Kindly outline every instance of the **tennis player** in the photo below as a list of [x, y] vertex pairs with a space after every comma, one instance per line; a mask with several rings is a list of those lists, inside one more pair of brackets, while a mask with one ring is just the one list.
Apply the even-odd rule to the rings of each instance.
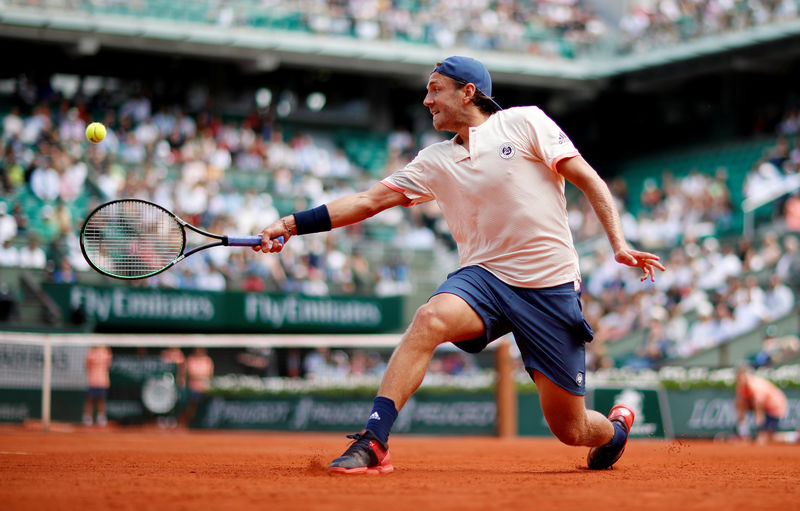
[[494, 340], [512, 331], [526, 367], [537, 386], [543, 412], [553, 434], [566, 444], [592, 447], [587, 458], [590, 469], [609, 468], [622, 454], [635, 416], [626, 406], [615, 406], [607, 417], [585, 408], [585, 343], [591, 341], [594, 333], [584, 318], [580, 303], [581, 275], [567, 219], [565, 179], [576, 185], [588, 198], [607, 235], [618, 263], [642, 269], [642, 280], [654, 279], [655, 269], [665, 270], [656, 255], [631, 249], [624, 238], [617, 209], [607, 185], [580, 154], [566, 134], [537, 106], [502, 109], [492, 98], [492, 79], [483, 64], [469, 57], [452, 56], [437, 64], [429, 78], [423, 104], [429, 109], [436, 130], [456, 133], [453, 138], [422, 149], [413, 161], [365, 191], [340, 198], [324, 205], [285, 217], [262, 230], [263, 244], [255, 250], [278, 253], [284, 246], [272, 238], [325, 231], [361, 221], [393, 206], [409, 206], [436, 200], [458, 246], [460, 265], [419, 309], [390, 359], [364, 430], [350, 436], [354, 441], [344, 454], [331, 462], [330, 472], [351, 474], [392, 472], [387, 439], [398, 412], [421, 383], [436, 347], [449, 341], [467, 352], [478, 353]]
[[757, 430], [756, 443], [763, 444], [776, 441], [779, 422], [786, 416], [788, 409], [788, 402], [786, 396], [781, 389], [771, 382], [754, 374], [751, 368], [746, 365], [740, 365], [737, 369], [736, 394], [737, 426], [737, 432], [741, 438], [749, 438], [748, 413], [753, 413]]

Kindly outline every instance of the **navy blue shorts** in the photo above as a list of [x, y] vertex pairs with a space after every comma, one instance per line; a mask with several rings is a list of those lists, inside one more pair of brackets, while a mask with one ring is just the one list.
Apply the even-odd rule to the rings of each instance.
[[778, 430], [778, 426], [781, 418], [766, 414], [765, 415], [765, 419], [763, 424], [759, 430], [774, 433]]
[[459, 348], [470, 353], [478, 353], [494, 340], [508, 333], [513, 333], [526, 369], [539, 371], [556, 384], [575, 395], [585, 395], [585, 343], [593, 340], [593, 332], [583, 316], [579, 293], [572, 282], [548, 288], [524, 288], [511, 286], [503, 282], [486, 270], [477, 266], [468, 266], [451, 273], [433, 294], [448, 293], [457, 295], [467, 302], [481, 318], [485, 326], [485, 334], [475, 339], [453, 343]]
[[93, 387], [89, 387], [88, 392], [88, 397], [93, 400], [100, 399], [106, 399], [108, 390], [107, 388]]

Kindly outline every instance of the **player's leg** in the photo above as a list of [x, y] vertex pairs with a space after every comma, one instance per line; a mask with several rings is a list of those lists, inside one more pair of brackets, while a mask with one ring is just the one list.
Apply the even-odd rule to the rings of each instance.
[[768, 443], [775, 443], [777, 436], [777, 432], [780, 419], [765, 413], [764, 421], [759, 430], [756, 438], [757, 444], [764, 445]]
[[89, 391], [85, 399], [83, 409], [82, 417], [82, 421], [84, 425], [90, 426], [94, 423], [93, 414], [93, 404], [94, 400], [91, 393], [93, 389], [89, 389]]
[[484, 323], [475, 311], [460, 297], [449, 293], [442, 293], [434, 296], [424, 305], [418, 309], [411, 324], [404, 335], [402, 340], [391, 356], [380, 386], [378, 395], [392, 399], [399, 411], [422, 382], [433, 354], [437, 346], [446, 342], [456, 342], [475, 338], [484, 334]]
[[106, 401], [107, 393], [106, 389], [102, 389], [99, 394], [97, 400], [97, 424], [100, 426], [107, 426], [106, 405]]
[[612, 438], [614, 434], [614, 428], [609, 420], [598, 412], [586, 409], [584, 396], [572, 394], [550, 380], [540, 372], [533, 370], [532, 375], [537, 388], [543, 413], [551, 431], [559, 440], [568, 445], [593, 447], [607, 444]]
[[608, 418], [595, 411], [586, 409], [583, 396], [570, 393], [538, 371], [531, 371], [537, 387], [543, 412], [551, 430], [557, 438], [566, 444], [592, 447], [587, 460], [590, 469], [604, 469], [609, 468], [622, 456], [634, 418], [633, 411], [623, 405], [613, 407]]
[[449, 293], [441, 293], [435, 295], [424, 305], [417, 310], [412, 322], [389, 361], [365, 429], [361, 432], [348, 437], [355, 440], [343, 455], [333, 460], [329, 468], [331, 472], [352, 474], [363, 473], [387, 473], [393, 471], [388, 450], [388, 434], [399, 411], [422, 382], [436, 347], [446, 342], [466, 340], [481, 336], [484, 332], [484, 323], [478, 314], [460, 297]]

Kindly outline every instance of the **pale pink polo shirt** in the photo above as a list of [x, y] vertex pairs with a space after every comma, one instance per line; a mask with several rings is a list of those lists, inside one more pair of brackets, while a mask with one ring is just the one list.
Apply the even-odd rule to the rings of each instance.
[[451, 140], [434, 144], [420, 151], [414, 160], [382, 181], [388, 187], [402, 193], [415, 204], [436, 200], [457, 244], [461, 267], [475, 265], [485, 268], [508, 285], [531, 288], [544, 288], [580, 280], [578, 261], [567, 219], [564, 178], [554, 170], [559, 161], [579, 154], [571, 141], [556, 124], [537, 106], [511, 108], [495, 113], [479, 126], [470, 128], [469, 150]]
[[749, 375], [747, 379], [747, 384], [743, 386], [738, 384], [736, 391], [739, 398], [744, 400], [763, 410], [767, 414], [773, 417], [780, 419], [784, 417], [788, 410], [788, 402], [786, 396], [781, 389], [771, 382], [758, 376]]
[[108, 388], [110, 384], [109, 370], [112, 362], [112, 352], [108, 347], [102, 346], [93, 346], [88, 351], [85, 357], [87, 385], [92, 388]]

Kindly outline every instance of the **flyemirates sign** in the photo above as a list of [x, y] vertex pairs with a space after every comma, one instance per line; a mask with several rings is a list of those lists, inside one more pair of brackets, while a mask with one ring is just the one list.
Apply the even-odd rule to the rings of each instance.
[[123, 286], [110, 287], [69, 284], [43, 284], [45, 291], [57, 303], [65, 317], [79, 318], [97, 325], [106, 331], [171, 332], [344, 333], [381, 333], [397, 331], [402, 328], [403, 297], [355, 297], [345, 296], [313, 297], [298, 295], [280, 295], [260, 293], [198, 291], [144, 288]]

